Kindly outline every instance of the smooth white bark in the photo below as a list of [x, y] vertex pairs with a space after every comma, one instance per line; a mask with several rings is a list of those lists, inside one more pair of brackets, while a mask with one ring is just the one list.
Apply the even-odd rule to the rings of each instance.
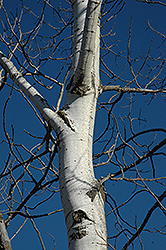
[[99, 47], [98, 40], [100, 34], [99, 33], [98, 27], [100, 24], [99, 19], [101, 3], [101, 0], [89, 0], [88, 2], [84, 30], [82, 42], [81, 51], [79, 59], [79, 61], [75, 77], [77, 78], [80, 73], [85, 75], [86, 78], [89, 79], [91, 78], [91, 69], [93, 68], [93, 64], [94, 60], [99, 60], [99, 59], [95, 53], [96, 53], [96, 49]]
[[7, 232], [6, 229], [5, 223], [2, 215], [0, 211], [0, 249], [5, 250], [12, 250], [10, 240]]
[[76, 68], [77, 68], [80, 55], [81, 50], [82, 40], [84, 28], [85, 21], [86, 15], [87, 6], [88, 0], [82, 1], [77, 1], [71, 0], [72, 4], [74, 13], [74, 35], [72, 49], [73, 49], [72, 66], [71, 75], [72, 77], [76, 70]]
[[[100, 183], [95, 179], [93, 170], [92, 159], [92, 147], [93, 131], [95, 115], [96, 98], [94, 93], [77, 98], [79, 97], [69, 94], [67, 95], [66, 106], [67, 108], [65, 112], [70, 113], [70, 117], [74, 120], [76, 130], [75, 132], [63, 131], [61, 135], [60, 148], [60, 183], [61, 197], [64, 209], [67, 227], [68, 227], [69, 249], [107, 249], [107, 237], [105, 217], [104, 206], [104, 202], [101, 195], [100, 188]], [[80, 219], [80, 221], [75, 221], [72, 214], [78, 211], [84, 213]]]
[[100, 11], [102, 0], [92, 0], [86, 1], [79, 0], [75, 1], [73, 0], [74, 20], [74, 33], [73, 52], [73, 56], [71, 77], [71, 81], [69, 85], [69, 91], [81, 94], [84, 94], [95, 90], [98, 95], [99, 77], [99, 51], [100, 45], [99, 47], [100, 41]]
[[61, 135], [60, 150], [60, 183], [61, 197], [65, 214], [66, 222], [68, 230], [69, 249], [75, 249], [79, 250], [90, 249], [107, 249], [107, 234], [104, 207], [104, 201], [102, 195], [102, 188], [99, 182], [95, 179], [92, 161], [92, 150], [93, 132], [96, 108], [96, 103], [99, 92], [99, 48], [100, 38], [99, 17], [101, 1], [91, 1], [73, 0], [74, 18], [74, 41], [73, 46], [74, 52], [72, 64], [72, 80], [69, 87], [66, 99], [66, 103], [63, 112], [69, 116], [71, 121], [73, 120], [75, 131], [63, 131]]
[[[30, 99], [38, 109], [43, 117], [53, 128], [57, 132], [59, 139], [59, 153], [60, 175], [60, 182], [62, 202], [63, 204], [68, 231], [69, 243], [69, 249], [87, 249], [88, 245], [92, 249], [107, 249], [107, 237], [104, 207], [104, 202], [101, 193], [101, 187], [99, 182], [95, 179], [93, 170], [92, 159], [92, 147], [93, 133], [97, 96], [95, 91], [84, 96], [80, 96], [68, 93], [66, 99], [66, 104], [64, 109], [60, 111], [63, 115], [70, 123], [70, 127], [58, 113], [53, 111], [49, 106], [47, 102], [36, 89], [27, 82], [18, 71], [11, 61], [9, 61], [1, 51], [0, 53], [0, 65], [8, 72], [10, 76], [17, 85]], [[79, 217], [78, 215], [74, 216], [77, 211], [84, 213]], [[75, 217], [79, 218], [79, 222]]]
[[72, 80], [69, 87], [64, 108], [56, 112], [51, 109], [47, 102], [36, 89], [27, 82], [8, 59], [0, 51], [0, 64], [10, 75], [10, 76], [17, 85], [30, 99], [38, 109], [42, 116], [52, 127], [58, 135], [59, 143], [59, 172], [61, 197], [64, 210], [68, 233], [69, 249], [72, 250], [98, 249], [103, 250], [107, 249], [107, 233], [104, 206], [103, 192], [102, 187], [96, 179], [94, 175], [92, 160], [92, 151], [93, 133], [97, 100], [99, 92], [99, 45], [100, 39], [99, 16], [101, 4], [100, 0], [95, 1], [93, 0], [72, 0], [74, 12], [74, 37], [73, 50], [74, 54], [72, 64]]

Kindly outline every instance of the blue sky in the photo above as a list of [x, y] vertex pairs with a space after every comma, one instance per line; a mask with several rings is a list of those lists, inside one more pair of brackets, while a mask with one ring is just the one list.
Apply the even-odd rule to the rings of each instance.
[[[117, 16], [115, 26], [113, 32], [116, 32], [115, 36], [109, 37], [108, 43], [116, 45], [112, 50], [117, 53], [122, 50], [122, 55], [126, 55], [130, 22], [133, 15], [132, 35], [130, 53], [130, 57], [139, 59], [134, 63], [135, 71], [141, 66], [140, 59], [143, 54], [145, 56], [149, 48], [151, 39], [154, 38], [151, 55], [159, 58], [162, 50], [162, 57], [166, 58], [166, 52], [165, 43], [162, 37], [147, 28], [147, 21], [149, 20], [152, 26], [157, 30], [166, 34], [165, 23], [165, 12], [166, 8], [156, 4], [151, 5], [140, 3], [134, 0], [127, 0], [124, 9]], [[6, 121], [8, 133], [11, 135], [11, 124], [13, 125], [15, 142], [19, 145], [26, 141], [27, 148], [32, 148], [37, 141], [26, 134], [23, 130], [23, 128], [33, 134], [40, 137], [45, 134], [45, 130], [36, 117], [28, 104], [16, 90], [14, 92], [7, 108], [7, 116]], [[165, 112], [166, 104], [166, 100], [163, 95], [159, 95], [150, 102], [151, 96], [149, 95], [136, 94], [133, 98], [134, 101], [131, 112], [131, 117], [134, 118], [141, 115], [141, 121], [134, 120], [134, 133], [138, 132], [144, 129], [154, 128], [158, 127], [165, 128], [166, 124], [166, 117]], [[56, 246], [56, 250], [67, 249], [67, 237], [64, 219], [63, 212], [59, 212], [47, 218], [36, 219], [35, 222], [42, 235], [46, 249], [53, 250], [53, 241], [51, 235], [55, 238]], [[119, 210], [123, 218], [134, 225], [135, 221], [135, 215], [137, 214], [138, 227], [141, 224], [147, 212], [155, 202], [154, 198], [146, 192], [142, 192], [127, 205]], [[27, 221], [24, 226], [12, 241], [13, 249], [25, 250], [32, 249], [41, 249], [37, 234], [32, 227], [31, 222]], [[105, 184], [107, 192], [116, 200], [118, 205], [122, 203], [133, 194], [135, 187], [132, 183], [119, 181], [109, 181]], [[146, 249], [157, 250], [155, 249], [165, 250], [166, 239], [158, 233], [152, 234], [145, 232], [142, 239]], [[111, 53], [104, 58], [108, 67], [118, 75], [121, 73], [127, 63], [125, 58], [117, 57]], [[119, 120], [130, 112], [128, 104], [130, 95], [126, 94], [114, 109], [114, 113], [119, 123], [120, 129], [123, 129], [123, 122]], [[44, 213], [61, 208], [60, 196], [57, 192], [53, 198], [44, 205], [39, 207], [33, 214]], [[97, 111], [94, 139], [98, 137], [107, 124], [107, 113], [105, 110]], [[4, 141], [2, 114], [6, 98], [9, 96], [10, 88], [7, 85], [0, 93], [0, 141]], [[58, 98], [59, 88], [55, 85], [50, 92], [38, 85], [37, 88], [51, 104], [55, 106]], [[153, 225], [151, 221], [147, 224], [151, 230], [155, 230], [154, 227], [161, 229], [165, 217], [161, 211], [157, 209], [152, 216]], [[62, 65], [61, 61], [53, 61], [49, 64], [46, 64], [43, 68], [44, 72], [53, 77], [57, 76]], [[108, 174], [116, 172], [117, 168], [110, 164], [95, 169], [96, 177], [99, 178]], [[17, 216], [10, 224], [8, 229], [11, 238], [25, 220], [24, 218]], [[155, 159], [156, 172], [158, 176], [165, 176], [165, 158], [161, 156]], [[0, 170], [2, 170], [7, 159], [8, 145], [4, 142], [0, 144]], [[108, 139], [111, 133], [111, 127], [115, 126], [112, 119], [109, 131], [98, 144], [94, 144], [94, 153], [98, 153], [102, 149], [106, 139]], [[108, 236], [114, 235], [116, 231], [114, 227], [115, 219], [113, 214], [107, 216]], [[27, 14], [22, 24], [24, 32], [32, 28], [35, 20]], [[4, 6], [8, 9], [15, 13], [16, 4], [20, 4], [20, 1], [4, 0]], [[25, 6], [34, 5], [34, 12], [40, 14], [40, 0], [38, 4], [33, 0], [24, 0]], [[158, 195], [162, 194], [164, 186], [160, 185], [148, 183], [149, 187]], [[114, 93], [106, 92], [99, 98], [99, 102], [107, 102]], [[140, 168], [149, 172], [143, 174], [148, 177], [151, 173], [151, 169], [148, 162], [144, 162]], [[153, 135], [140, 137], [139, 142], [148, 142], [153, 139]], [[123, 75], [123, 79], [133, 79], [130, 72], [127, 67]], [[110, 79], [101, 72], [101, 80], [103, 85], [108, 84]], [[123, 236], [117, 243], [117, 250], [121, 249], [126, 240]], [[100, 32], [103, 34], [112, 27], [113, 20]], [[58, 37], [56, 43], [64, 36], [70, 35], [70, 26], [59, 39]], [[37, 196], [27, 204], [32, 207], [39, 199]], [[47, 21], [52, 20], [52, 12], [50, 11], [45, 16]], [[69, 53], [71, 44], [67, 41], [63, 45]], [[40, 31], [47, 35], [52, 31], [48, 27]], [[68, 4], [63, 0], [60, 3], [62, 8], [67, 8]], [[146, 84], [146, 79], [140, 76], [139, 80], [141, 84]], [[141, 249], [137, 239], [135, 242], [135, 250]], [[0, 202], [0, 207], [1, 211], [6, 212], [6, 207]], [[1, 42], [1, 50], [7, 54], [7, 49]], [[51, 4], [57, 7], [60, 2], [52, 0]], [[164, 136], [162, 133], [157, 135], [157, 140], [160, 141]], [[60, 45], [57, 57], [61, 56], [62, 48]], [[132, 134], [127, 126], [127, 138]], [[119, 8], [117, 7], [110, 12], [111, 16]], [[106, 212], [110, 212], [110, 207], [106, 203]], [[148, 65], [143, 72], [145, 74], [149, 70]], [[126, 161], [130, 164], [131, 159], [127, 156]], [[58, 156], [55, 160], [55, 165], [58, 166]], [[59, 77], [59, 81], [63, 81], [63, 74]], [[161, 75], [164, 78], [165, 69]], [[124, 84], [118, 81], [114, 84]], [[1, 11], [0, 18], [4, 18]], [[61, 24], [56, 23], [52, 21], [56, 26]], [[63, 57], [67, 52], [62, 52]], [[132, 170], [128, 175], [133, 175]], [[129, 126], [127, 120], [125, 125]], [[102, 56], [105, 51], [101, 51]], [[55, 185], [58, 190], [58, 184]], [[2, 33], [2, 25], [0, 28]], [[33, 79], [27, 78], [31, 81]]]

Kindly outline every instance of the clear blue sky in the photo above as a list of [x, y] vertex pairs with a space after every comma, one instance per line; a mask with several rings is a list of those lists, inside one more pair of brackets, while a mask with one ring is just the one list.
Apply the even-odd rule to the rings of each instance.
[[[150, 21], [152, 27], [166, 35], [166, 30], [165, 26], [166, 20], [165, 14], [166, 8], [156, 4], [151, 5], [140, 3], [134, 0], [127, 0], [124, 8], [117, 16], [114, 31], [117, 35], [110, 37], [110, 43], [116, 45], [113, 49], [116, 53], [127, 50], [128, 36], [131, 16], [133, 16], [133, 20], [131, 46], [131, 58], [139, 58], [148, 52], [151, 39], [154, 38], [152, 49], [152, 53], [155, 57], [160, 56], [160, 52], [163, 51], [162, 57], [166, 59], [166, 43], [162, 37], [147, 29], [147, 21]], [[15, 141], [19, 144], [26, 140], [27, 147], [31, 148], [35, 142], [23, 131], [23, 128], [35, 135], [39, 136], [43, 136], [45, 131], [29, 106], [18, 92], [14, 91], [12, 98], [7, 109], [7, 129], [11, 135], [11, 123], [15, 131]], [[136, 120], [134, 129], [136, 133], [144, 129], [160, 127], [166, 128], [166, 117], [165, 113], [166, 103], [166, 99], [160, 95], [153, 99], [150, 104], [150, 95], [144, 96], [140, 94], [136, 94], [133, 105], [132, 112], [132, 117], [138, 117], [140, 113], [143, 121], [137, 122]], [[51, 235], [55, 238], [56, 246], [56, 250], [67, 249], [67, 238], [63, 212], [60, 212], [46, 218], [36, 219], [35, 222], [41, 233], [47, 250], [53, 250], [53, 243]], [[146, 213], [155, 202], [154, 198], [145, 192], [137, 196], [129, 205], [124, 207], [120, 212], [124, 219], [133, 224], [137, 213], [138, 227], [145, 217]], [[36, 232], [32, 229], [32, 225], [28, 220], [22, 229], [12, 241], [13, 250], [17, 249], [22, 250], [37, 249], [41, 249]], [[107, 191], [116, 200], [118, 205], [130, 197], [135, 188], [131, 183], [108, 181], [105, 186]], [[165, 250], [166, 240], [159, 234], [151, 234], [146, 232], [143, 237], [143, 241], [146, 249], [157, 250]], [[110, 69], [118, 75], [126, 65], [126, 59], [117, 58], [111, 53], [106, 58], [106, 62]], [[39, 207], [34, 213], [44, 213], [61, 208], [60, 195], [56, 194], [49, 202], [44, 205]], [[9, 94], [10, 90], [7, 86], [0, 92], [0, 141], [4, 140], [2, 121], [2, 113], [5, 101]], [[98, 111], [96, 119], [95, 138], [99, 136], [102, 130], [107, 124], [107, 113]], [[129, 112], [128, 106], [129, 96], [127, 94], [114, 110], [114, 113], [118, 119]], [[58, 89], [55, 85], [50, 92], [38, 86], [38, 90], [41, 92], [51, 105], [56, 105]], [[8, 229], [11, 238], [25, 220], [22, 217], [17, 216], [10, 224]], [[46, 65], [44, 69], [47, 74], [56, 77], [62, 63], [53, 61], [49, 66]], [[95, 170], [97, 178], [104, 176], [111, 172], [115, 172], [117, 169], [110, 164]], [[3, 168], [7, 157], [8, 148], [5, 143], [0, 143], [0, 172]], [[158, 176], [166, 175], [165, 165], [166, 166], [163, 156], [155, 162]], [[163, 224], [164, 216], [158, 209], [154, 213], [153, 218], [156, 228], [160, 229]], [[27, 15], [23, 22], [23, 32], [29, 30], [33, 27], [34, 20]], [[14, 13], [20, 1], [4, 0], [4, 6], [9, 9]], [[108, 226], [108, 236], [114, 235], [114, 217], [110, 214], [107, 218]], [[34, 9], [39, 15], [40, 4], [33, 0], [24, 1], [25, 6], [35, 5]], [[163, 186], [149, 184], [153, 191], [158, 195], [162, 194]], [[106, 93], [98, 99], [101, 103], [108, 101], [112, 93]], [[98, 145], [94, 144], [94, 150], [96, 154], [104, 147], [101, 141]], [[102, 85], [106, 84], [111, 80], [101, 73]], [[131, 73], [127, 69], [123, 75], [124, 79], [132, 79]], [[122, 238], [117, 247], [118, 250], [122, 247], [126, 240]], [[68, 7], [68, 4], [63, 0], [60, 4], [62, 8]], [[46, 20], [52, 19], [52, 12], [45, 15]], [[27, 204], [33, 206], [38, 198], [38, 196]], [[143, 139], [147, 142], [150, 138], [144, 136], [139, 139], [141, 143]], [[60, 3], [57, 1], [51, 1], [52, 5], [57, 7]], [[136, 241], [135, 250], [141, 249], [138, 241]], [[1, 44], [1, 49], [7, 54], [7, 48]], [[0, 199], [0, 208], [2, 211], [7, 208], [3, 206]], [[106, 26], [107, 31], [112, 27], [113, 22]], [[49, 29], [44, 29], [45, 35], [49, 35]], [[154, 226], [149, 222], [148, 227], [154, 230]], [[70, 44], [65, 43], [66, 49], [70, 49]], [[106, 205], [106, 212], [110, 211], [109, 205]], [[109, 14], [111, 15], [119, 8], [116, 8]], [[63, 73], [59, 80], [63, 82]], [[70, 35], [68, 31], [63, 35]], [[58, 158], [54, 163], [58, 165]], [[144, 170], [144, 164], [140, 167]], [[101, 34], [105, 34], [105, 29]], [[164, 70], [162, 77], [166, 73]], [[144, 81], [141, 77], [139, 81]], [[0, 19], [2, 17], [0, 10]], [[60, 51], [57, 56], [60, 56]]]

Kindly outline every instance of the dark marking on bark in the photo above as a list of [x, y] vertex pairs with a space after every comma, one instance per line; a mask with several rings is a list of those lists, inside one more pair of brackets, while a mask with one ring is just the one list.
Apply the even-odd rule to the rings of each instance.
[[42, 102], [43, 106], [48, 107], [52, 110], [54, 109], [52, 108], [51, 107], [46, 99], [40, 96], [39, 97], [40, 101]]
[[74, 211], [72, 214], [73, 220], [73, 224], [82, 223], [83, 219], [89, 220], [90, 221], [91, 221], [95, 222], [93, 220], [88, 217], [85, 211], [79, 209], [79, 210]]
[[90, 199], [91, 197], [91, 202], [93, 202], [96, 195], [98, 191], [99, 190], [95, 187], [91, 187], [93, 188], [86, 193], [89, 197]]
[[75, 94], [81, 96], [86, 95], [87, 92], [91, 89], [89, 85], [87, 84], [88, 83], [84, 84], [84, 80], [85, 76], [83, 72], [82, 74], [80, 74], [78, 79], [74, 79], [74, 75], [72, 76], [70, 81], [66, 88], [66, 90], [73, 94]]
[[76, 95], [82, 96], [86, 95], [89, 90], [90, 92], [90, 86], [86, 86], [82, 85], [83, 86], [77, 86], [77, 85], [73, 87], [70, 92], [73, 94], [78, 94]]
[[65, 112], [61, 110], [60, 109], [57, 113], [62, 119], [67, 126], [70, 127], [71, 130], [75, 132], [75, 130], [71, 125], [71, 123], [68, 118]]
[[86, 236], [87, 234], [86, 230], [82, 227], [75, 227], [77, 228], [73, 228], [77, 231], [73, 233], [69, 236], [71, 239], [72, 240], [80, 239]]
[[46, 103], [48, 106], [48, 101], [42, 97], [40, 97], [40, 101], [41, 99], [42, 103]]
[[17, 73], [13, 73], [11, 76], [11, 78], [15, 83], [15, 81], [17, 78], [22, 76], [20, 72], [15, 72]]
[[94, 186], [92, 186], [92, 188], [86, 193], [89, 197], [90, 199], [91, 197], [91, 202], [93, 202], [95, 198], [97, 193], [100, 192], [102, 198], [105, 203], [106, 197], [105, 192], [105, 188], [104, 186], [100, 181], [99, 179], [98, 182], [97, 180]]
[[2, 82], [0, 82], [0, 92], [2, 90], [5, 85], [6, 82], [9, 74], [5, 69], [5, 73], [4, 78]]

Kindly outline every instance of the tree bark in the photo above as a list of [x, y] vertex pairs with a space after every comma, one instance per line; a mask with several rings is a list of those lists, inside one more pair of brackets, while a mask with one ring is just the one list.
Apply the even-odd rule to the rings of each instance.
[[93, 132], [96, 108], [96, 102], [98, 97], [100, 84], [99, 79], [99, 63], [100, 23], [99, 19], [101, 4], [101, 0], [95, 1], [91, 0], [87, 1], [78, 0], [76, 1], [72, 1], [74, 12], [74, 37], [73, 48], [74, 52], [73, 57], [71, 79], [68, 88], [68, 92], [66, 98], [66, 103], [63, 112], [69, 119], [73, 125], [73, 129], [64, 130], [61, 134], [60, 147], [60, 185], [61, 195], [68, 231], [69, 249], [107, 249], [107, 235], [102, 187], [99, 182], [95, 179], [94, 174], [92, 160], [92, 152]]
[[11, 78], [23, 92], [27, 95], [37, 108], [42, 116], [55, 131], [57, 134], [59, 142], [59, 174], [61, 198], [64, 210], [68, 234], [69, 248], [71, 250], [97, 249], [104, 250], [108, 248], [107, 239], [107, 233], [104, 206], [104, 192], [101, 183], [95, 178], [93, 169], [92, 156], [92, 150], [93, 134], [97, 99], [99, 94], [100, 81], [99, 80], [99, 49], [100, 35], [99, 20], [101, 0], [92, 1], [72, 0], [74, 12], [74, 20], [75, 24], [73, 48], [74, 55], [73, 56], [71, 77], [66, 98], [65, 106], [57, 112], [53, 111], [41, 94], [23, 78], [14, 65], [0, 52], [0, 64], [9, 74]]
[[8, 60], [2, 52], [0, 54], [0, 64], [9, 74], [11, 78], [30, 99], [38, 109], [42, 116], [52, 127], [58, 135], [59, 143], [59, 164], [61, 197], [65, 215], [68, 232], [69, 245], [69, 249], [103, 249], [107, 249], [107, 234], [105, 217], [102, 185], [95, 179], [94, 174], [92, 160], [92, 150], [93, 132], [96, 108], [97, 95], [95, 89], [86, 95], [81, 96], [71, 93], [67, 93], [65, 107], [57, 112], [52, 110], [47, 102], [38, 91], [25, 80], [13, 64], [13, 63]]
[[104, 202], [102, 194], [102, 187], [99, 182], [95, 179], [93, 170], [92, 157], [92, 147], [93, 131], [95, 115], [95, 109], [96, 99], [93, 93], [92, 94], [78, 98], [68, 94], [66, 102], [68, 105], [66, 111], [65, 111], [68, 116], [73, 122], [75, 131], [68, 129], [63, 130], [59, 138], [60, 142], [59, 146], [60, 148], [59, 156], [60, 170], [60, 183], [61, 197], [66, 220], [66, 224], [68, 229], [69, 249], [107, 249], [107, 240], [106, 225], [104, 207]]
[[12, 250], [12, 249], [10, 241], [6, 228], [2, 213], [0, 211], [0, 250]]

